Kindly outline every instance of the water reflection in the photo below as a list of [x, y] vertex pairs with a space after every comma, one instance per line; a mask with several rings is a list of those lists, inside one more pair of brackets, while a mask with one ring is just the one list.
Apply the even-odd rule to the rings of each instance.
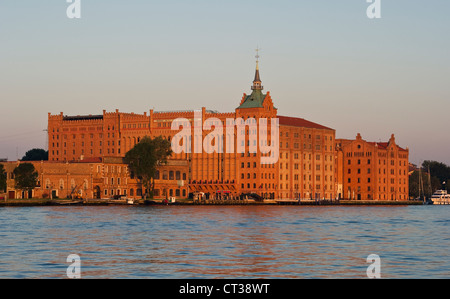
[[87, 278], [365, 278], [367, 266], [365, 258], [374, 252], [382, 258], [382, 278], [449, 278], [450, 261], [447, 249], [450, 242], [447, 226], [449, 221], [445, 207], [287, 207], [210, 206], [188, 207], [171, 206], [167, 207], [68, 207], [0, 208], [0, 278], [65, 278], [67, 265], [66, 259], [69, 254], [79, 254], [82, 261], [82, 277]]

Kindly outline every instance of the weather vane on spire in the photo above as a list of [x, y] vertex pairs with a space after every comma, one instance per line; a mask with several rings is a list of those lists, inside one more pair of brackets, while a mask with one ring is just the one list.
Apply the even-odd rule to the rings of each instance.
[[259, 70], [259, 60], [260, 56], [259, 53], [261, 49], [262, 48], [257, 47], [256, 52], [256, 57], [255, 55], [257, 67]]

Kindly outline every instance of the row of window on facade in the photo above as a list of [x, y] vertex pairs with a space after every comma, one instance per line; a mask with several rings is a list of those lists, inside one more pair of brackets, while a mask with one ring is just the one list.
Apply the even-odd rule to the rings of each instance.
[[[186, 180], [186, 173], [182, 173], [182, 175], [180, 171], [173, 172], [175, 171], [164, 171], [162, 177], [163, 180]], [[127, 183], [127, 178], [122, 179], [119, 177], [116, 178], [112, 177], [110, 178], [105, 178], [105, 185], [111, 184], [112, 185], [121, 185], [122, 182], [125, 186]], [[70, 179], [70, 188], [81, 188], [85, 190], [89, 189], [89, 184], [87, 179], [84, 179], [81, 185], [77, 185], [74, 179]], [[50, 179], [45, 179], [45, 188], [50, 189], [55, 187]], [[65, 180], [60, 178], [58, 186], [61, 190], [65, 188]], [[155, 179], [158, 180], [160, 179], [160, 175], [159, 171], [156, 171]], [[40, 181], [38, 181], [38, 186], [40, 186]], [[12, 180], [14, 175], [11, 175]]]
[[[406, 187], [398, 187], [398, 192], [401, 193], [406, 193]], [[386, 192], [386, 187], [381, 188], [381, 186], [378, 187], [378, 192]], [[367, 192], [372, 192], [374, 191], [372, 187], [371, 186], [367, 186]], [[396, 192], [396, 188], [394, 187], [390, 187], [390, 193], [394, 193]], [[362, 190], [361, 186], [358, 186], [356, 190], [358, 192], [362, 192]], [[351, 190], [350, 186], [349, 189], [350, 190]]]
[[[253, 165], [253, 168], [257, 168], [257, 165], [261, 165], [261, 167], [266, 168], [275, 168], [275, 164], [262, 164], [255, 162], [251, 163], [253, 162], [247, 162], [247, 168], [252, 168], [251, 165]], [[241, 162], [241, 168], [245, 168], [245, 162]]]
[[[398, 181], [399, 184], [407, 184], [406, 179], [403, 179], [399, 178]], [[390, 184], [395, 184], [395, 179], [393, 178], [390, 179]], [[371, 178], [367, 178], [367, 183], [371, 183], [372, 182]], [[361, 183], [361, 178], [357, 178], [357, 183]], [[352, 182], [351, 178], [348, 178], [347, 182], [350, 183]], [[386, 184], [386, 178], [383, 178], [383, 184]], [[377, 183], [381, 184], [381, 178], [379, 178], [379, 182]]]
[[[323, 171], [331, 171], [333, 170], [333, 166], [331, 165], [324, 165]], [[303, 170], [312, 170], [312, 166], [311, 164], [303, 164]], [[315, 166], [315, 170], [317, 171], [321, 171], [322, 168], [320, 164], [316, 164]], [[294, 170], [298, 170], [299, 169], [299, 165], [298, 163], [294, 163]], [[285, 163], [286, 169], [289, 169], [289, 163]], [[283, 169], [283, 163], [280, 163], [280, 169]], [[306, 166], [308, 165], [308, 167]]]
[[[143, 196], [143, 190], [139, 188], [140, 189], [129, 189], [129, 193], [126, 189], [104, 189], [103, 193], [105, 197], [106, 196], [112, 196], [110, 197], [117, 195], [130, 196], [134, 197], [135, 196]], [[157, 197], [166, 196], [166, 195], [171, 197], [173, 196], [178, 197], [182, 196], [183, 197], [187, 197], [187, 193], [186, 189], [155, 189], [154, 192], [154, 196]]]
[[[334, 190], [332, 185], [323, 184], [325, 185], [317, 184], [315, 186], [315, 190], [322, 190], [322, 186], [323, 188], [323, 190], [327, 191], [327, 190], [331, 191], [335, 191]], [[311, 184], [304, 184], [303, 186], [303, 190], [313, 190], [313, 185]], [[300, 184], [294, 184], [294, 190], [300, 190]], [[285, 190], [289, 190], [289, 184], [285, 184]], [[280, 184], [280, 189], [283, 190], [283, 184]]]
[[[258, 187], [256, 183], [251, 184], [249, 183], [246, 184], [242, 183], [241, 186], [242, 189], [249, 189], [253, 188], [253, 190], [260, 189], [264, 189], [266, 190], [271, 189], [275, 189], [276, 184], [272, 183], [264, 183], [259, 185]], [[322, 190], [322, 186], [323, 186], [323, 190], [328, 190], [332, 191], [334, 186], [325, 184], [324, 185], [318, 184], [315, 185], [316, 190]], [[280, 184], [280, 190], [289, 190], [289, 184]], [[303, 186], [304, 190], [308, 190], [312, 190], [312, 184], [304, 184]], [[299, 184], [294, 184], [295, 188], [295, 190], [299, 190]], [[308, 188], [309, 185], [309, 189]]]
[[[407, 166], [407, 161], [405, 160], [401, 161], [400, 159], [399, 162], [399, 166]], [[386, 165], [386, 160], [382, 159], [384, 160], [379, 159], [379, 165]], [[395, 160], [390, 160], [390, 164], [391, 166], [395, 166]], [[362, 160], [360, 159], [358, 159], [357, 162], [358, 165], [360, 165], [362, 164]], [[347, 164], [350, 165], [352, 164], [352, 160], [350, 159], [348, 159]], [[367, 164], [370, 165], [371, 163], [371, 159], [367, 159]], [[383, 160], [383, 164], [382, 162]]]
[[[405, 176], [407, 174], [405, 169], [401, 170], [402, 169], [398, 170], [398, 175], [403, 175]], [[395, 170], [393, 169], [391, 169], [390, 172], [391, 175], [395, 175]], [[367, 168], [367, 174], [371, 174], [371, 168]], [[360, 168], [357, 169], [357, 174], [361, 174], [362, 172]], [[353, 173], [352, 172], [352, 169], [348, 169], [347, 172], [349, 174]], [[383, 174], [386, 174], [386, 168], [383, 168]], [[381, 174], [381, 168], [379, 168], [378, 171], [379, 174]]]
[[[303, 145], [303, 149], [306, 150], [312, 150], [312, 144], [308, 144], [306, 143], [304, 144]], [[326, 151], [332, 151], [333, 149], [334, 148], [330, 145], [331, 146], [324, 145], [323, 148]], [[321, 151], [322, 149], [322, 145], [318, 144], [317, 143], [314, 147], [315, 150], [317, 151]], [[298, 143], [294, 143], [294, 149], [298, 149], [300, 148], [300, 144]], [[286, 144], [285, 148], [289, 148], [289, 142], [286, 142]], [[283, 142], [280, 142], [280, 148], [283, 148]]]
[[[78, 134], [72, 134], [72, 139], [76, 140], [78, 136], [82, 138], [80, 139], [85, 139], [85, 135], [87, 134], [82, 134], [76, 135]], [[55, 134], [52, 135], [52, 140], [60, 140], [59, 135]], [[108, 138], [115, 138], [115, 137], [114, 133], [110, 134], [109, 132], [107, 135]], [[67, 134], [65, 134], [61, 136], [63, 140], [68, 140], [68, 138]], [[94, 134], [92, 133], [89, 134], [90, 139], [94, 139]], [[98, 137], [101, 138], [103, 138], [103, 133], [99, 133]], [[65, 146], [66, 146], [65, 142], [64, 145]]]
[[[145, 123], [143, 124], [124, 124], [122, 128], [147, 128], [147, 124]], [[243, 129], [241, 132], [242, 135], [246, 133], [248, 135], [258, 135], [258, 129], [254, 129], [250, 130], [248, 129], [244, 133]], [[312, 140], [312, 134], [304, 134], [304, 140]], [[333, 141], [333, 137], [324, 135], [324, 141]], [[289, 137], [289, 132], [284, 133], [280, 131], [280, 137]], [[52, 134], [52, 140], [58, 140], [60, 139], [58, 134]], [[322, 135], [315, 135], [316, 142], [322, 140]], [[107, 138], [115, 138], [114, 133], [108, 133]], [[166, 123], [158, 123], [158, 127], [166, 127]], [[294, 133], [294, 138], [299, 138], [300, 134], [298, 133]], [[77, 134], [72, 134], [72, 139], [77, 139]], [[85, 138], [85, 134], [78, 134], [83, 140]], [[94, 139], [94, 134], [89, 134], [90, 139]], [[64, 134], [62, 138], [66, 140], [68, 139], [66, 134]], [[103, 138], [103, 133], [99, 133], [99, 138]], [[271, 135], [271, 131], [268, 129], [268, 135]], [[114, 125], [111, 129], [114, 130]], [[110, 130], [110, 127], [107, 128]], [[228, 125], [232, 125], [231, 123]], [[169, 127], [171, 127], [171, 123], [170, 125]], [[234, 135], [229, 135], [232, 136]]]
[[[187, 173], [182, 173], [179, 171], [163, 171], [161, 176], [161, 174], [159, 170], [158, 169], [155, 173], [154, 179], [157, 180], [175, 180], [179, 181], [181, 180], [186, 181], [187, 177]], [[116, 178], [113, 177], [109, 178], [104, 178], [107, 185], [110, 181], [113, 186], [116, 182], [119, 186], [121, 183], [121, 178], [119, 177]], [[127, 183], [127, 178], [124, 178], [122, 181], [126, 186]], [[130, 179], [134, 179], [134, 175], [132, 172], [130, 175]]]
[[[45, 189], [50, 189], [57, 188], [61, 190], [65, 189], [65, 181], [67, 180], [61, 179], [58, 181], [58, 185], [56, 187], [54, 184], [50, 179], [46, 179], [45, 182]], [[70, 182], [70, 188], [72, 189], [79, 188], [85, 190], [89, 189], [89, 183], [87, 179], [84, 179], [82, 183], [78, 185], [76, 183], [74, 179], [71, 179]], [[40, 181], [38, 181], [36, 186], [40, 186]]]
[[[324, 157], [324, 161], [328, 161], [333, 162], [333, 155], [326, 155], [326, 154], [322, 157]], [[312, 158], [312, 154], [303, 154], [303, 160], [311, 160]], [[322, 158], [321, 154], [316, 154], [315, 156], [315, 160], [319, 162]], [[299, 159], [300, 156], [299, 153], [294, 153], [294, 158], [295, 160]], [[289, 153], [285, 151], [284, 155], [286, 159], [289, 159]], [[280, 158], [283, 159], [283, 152], [280, 153]]]
[[[331, 176], [324, 175], [323, 178], [324, 178], [324, 182], [329, 182], [327, 181], [333, 182], [333, 176], [329, 175]], [[311, 181], [312, 179], [312, 174], [306, 175], [307, 174], [303, 175], [303, 180], [306, 181]], [[288, 174], [282, 175], [284, 174], [280, 174], [280, 180], [283, 180], [283, 176], [285, 176], [285, 180], [289, 180], [289, 176]], [[297, 181], [299, 180], [300, 176], [299, 174], [294, 174], [294, 180]], [[316, 181], [319, 182], [321, 181], [321, 175], [316, 175], [315, 178]]]
[[159, 170], [158, 169], [155, 173], [155, 180], [161, 180], [159, 179], [166, 180], [182, 180], [186, 181], [187, 179], [187, 175], [185, 172], [181, 173], [180, 171], [163, 171], [162, 174], [162, 176]]
[[[275, 173], [261, 173], [261, 179], [274, 179], [275, 177]], [[247, 173], [247, 179], [251, 179], [251, 173]], [[253, 174], [253, 179], [256, 179], [257, 174], [254, 171]], [[241, 179], [245, 179], [245, 174], [243, 173], [241, 173]]]
[[[323, 136], [324, 140], [325, 141], [333, 141], [333, 137], [331, 136], [325, 135]], [[304, 139], [307, 139], [312, 140], [312, 134], [304, 134]], [[283, 135], [283, 132], [280, 132], [280, 137], [284, 137], [282, 136], [285, 135], [285, 137], [289, 137], [289, 132], [285, 132]], [[300, 134], [302, 133], [294, 132], [293, 134], [294, 138], [300, 138]], [[322, 140], [322, 135], [315, 135], [316, 142], [317, 141]]]
[[133, 124], [123, 124], [123, 129], [127, 129], [125, 128], [131, 129], [131, 128], [135, 129], [146, 128], [150, 126], [147, 126], [147, 123], [135, 123]]

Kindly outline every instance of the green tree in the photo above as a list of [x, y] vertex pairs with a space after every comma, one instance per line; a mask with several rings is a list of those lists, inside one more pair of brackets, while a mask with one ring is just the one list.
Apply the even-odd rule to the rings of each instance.
[[172, 153], [171, 147], [171, 143], [167, 140], [161, 137], [151, 138], [146, 136], [128, 152], [125, 154], [125, 161], [133, 174], [141, 181], [144, 188], [144, 198], [147, 199], [147, 190], [151, 189], [150, 198], [153, 198], [154, 190], [154, 177], [158, 166], [165, 164]]
[[428, 160], [423, 162], [422, 167], [425, 171], [429, 171], [432, 178], [435, 177], [440, 181], [441, 186], [437, 189], [442, 188], [442, 184], [444, 182], [445, 182], [450, 179], [450, 167], [443, 163], [435, 161], [430, 161]]
[[23, 161], [47, 161], [48, 159], [48, 151], [42, 150], [44, 149], [39, 149], [35, 148], [26, 152], [25, 156], [20, 160]]
[[32, 190], [36, 187], [37, 183], [38, 174], [33, 165], [34, 164], [28, 163], [23, 163], [16, 167], [13, 172], [14, 173], [15, 181], [15, 188], [24, 191]]
[[7, 186], [7, 178], [5, 170], [3, 164], [0, 164], [0, 192], [6, 192]]

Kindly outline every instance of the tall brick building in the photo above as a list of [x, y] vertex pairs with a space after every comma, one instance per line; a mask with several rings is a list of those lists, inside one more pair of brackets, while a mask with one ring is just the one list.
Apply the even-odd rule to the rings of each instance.
[[[196, 152], [193, 143], [191, 153], [174, 154], [170, 160], [187, 161], [189, 166], [188, 183], [190, 192], [203, 192], [211, 196], [223, 192], [238, 195], [245, 193], [256, 193], [265, 198], [314, 198], [335, 197], [334, 186], [334, 162], [333, 147], [335, 136], [335, 130], [300, 118], [278, 116], [271, 97], [270, 92], [264, 93], [258, 63], [257, 64], [251, 94], [244, 94], [237, 108], [232, 113], [221, 113], [201, 108], [201, 123], [208, 119], [214, 119], [224, 127], [230, 119], [246, 121], [245, 132], [245, 152], [240, 153], [236, 151], [219, 153]], [[82, 161], [87, 158], [122, 157], [145, 136], [155, 137], [160, 136], [170, 140], [179, 132], [171, 129], [172, 121], [182, 118], [188, 121], [194, 136], [195, 124], [194, 119], [199, 111], [158, 112], [151, 110], [142, 114], [116, 112], [104, 112], [100, 115], [66, 116], [62, 113], [48, 116], [49, 152], [49, 160], [53, 162], [71, 162]], [[255, 145], [254, 134], [260, 139], [259, 132], [251, 127], [251, 121], [258, 123], [262, 119], [278, 119], [280, 127], [279, 138], [280, 150], [278, 162], [273, 164], [262, 164], [261, 159], [264, 155], [257, 146], [256, 151], [250, 151], [251, 146]], [[239, 141], [237, 127], [233, 134], [225, 134], [223, 142], [232, 141], [235, 146]], [[206, 137], [212, 130], [202, 130], [202, 138]], [[271, 141], [270, 123], [267, 141]]]
[[[202, 141], [218, 126], [226, 127], [233, 120], [246, 122], [244, 127], [236, 126], [231, 133], [224, 130], [223, 138], [218, 141], [222, 145], [232, 142], [235, 151], [208, 152], [204, 149], [196, 150], [197, 145], [192, 139], [190, 151], [173, 154], [169, 161], [187, 164], [186, 182], [188, 193], [202, 192], [212, 197], [224, 193], [236, 196], [245, 193], [255, 193], [264, 198], [301, 199], [345, 198], [356, 199], [406, 200], [408, 192], [408, 181], [405, 173], [408, 163], [408, 151], [397, 146], [393, 137], [386, 143], [374, 143], [363, 141], [359, 135], [355, 140], [336, 139], [336, 133], [334, 129], [300, 118], [279, 115], [274, 105], [270, 92], [264, 93], [258, 63], [250, 94], [244, 94], [235, 112], [221, 113], [203, 108], [199, 111], [185, 111], [159, 112], [151, 110], [141, 114], [103, 111], [101, 115], [67, 116], [62, 113], [48, 116], [49, 160], [54, 163], [81, 162], [90, 159], [121, 158], [145, 136], [155, 137], [159, 135], [171, 141], [182, 130], [172, 130], [172, 125], [175, 120], [182, 119], [192, 132], [189, 138], [196, 136], [199, 124], [203, 128], [206, 120], [211, 121], [209, 129], [200, 131]], [[260, 163], [266, 155], [257, 145], [261, 138], [260, 132], [251, 125], [258, 124], [264, 119], [268, 119], [271, 123], [275, 118], [279, 124], [279, 136], [275, 139], [269, 126], [267, 142], [279, 142], [279, 157], [275, 163], [269, 164]], [[237, 146], [242, 143], [245, 147], [245, 152], [237, 152]], [[238, 138], [239, 133], [245, 136], [243, 140]], [[255, 151], [250, 149], [256, 145]]]
[[280, 116], [280, 198], [327, 199], [336, 198], [335, 187], [335, 165], [334, 150], [335, 130], [303, 119]]

